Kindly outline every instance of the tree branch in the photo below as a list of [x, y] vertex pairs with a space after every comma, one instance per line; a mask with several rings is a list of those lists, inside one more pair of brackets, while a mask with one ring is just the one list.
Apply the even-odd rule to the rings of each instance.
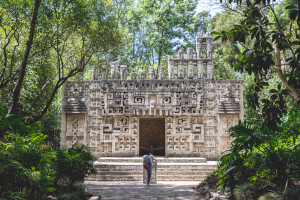
[[280, 51], [278, 47], [276, 42], [273, 43], [273, 44], [275, 52], [276, 64], [276, 70], [278, 74], [279, 77], [287, 89], [288, 88], [293, 93], [295, 98], [298, 100], [300, 99], [300, 95], [298, 91], [291, 85], [288, 84], [288, 82], [284, 76], [284, 75], [282, 71], [281, 64], [281, 56]]
[[284, 37], [292, 54], [294, 59], [296, 63], [298, 68], [300, 69], [300, 64], [298, 60], [292, 47], [290, 42], [286, 36], [281, 25], [275, 12], [272, 6], [269, 3], [269, 6], [272, 12], [273, 13], [277, 24], [280, 29], [281, 33]]
[[33, 14], [31, 22], [29, 36], [27, 42], [26, 48], [22, 59], [20, 74], [16, 85], [14, 89], [12, 102], [8, 111], [8, 115], [11, 114], [16, 114], [20, 96], [21, 90], [23, 85], [23, 81], [25, 76], [28, 60], [30, 53], [30, 51], [32, 47], [35, 30], [36, 25], [37, 21], [38, 10], [42, 0], [36, 0]]
[[47, 81], [43, 86], [39, 92], [39, 93], [32, 104], [31, 103], [31, 107], [29, 111], [30, 113], [31, 111], [32, 110], [34, 105], [36, 104], [40, 97], [46, 87], [53, 79], [58, 73], [57, 71], [56, 74], [55, 74], [47, 80]]

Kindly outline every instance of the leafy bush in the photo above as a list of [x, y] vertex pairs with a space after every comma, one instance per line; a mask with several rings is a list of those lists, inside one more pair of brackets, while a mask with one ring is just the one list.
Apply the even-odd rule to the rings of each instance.
[[94, 174], [97, 172], [93, 165], [93, 161], [95, 161], [95, 157], [90, 153], [90, 149], [86, 146], [81, 144], [76, 144], [71, 147], [72, 148], [66, 149], [58, 149], [56, 152], [56, 179], [55, 181], [57, 185], [72, 187], [76, 182], [80, 182], [84, 181], [85, 176], [92, 174]]
[[300, 177], [300, 111], [297, 109], [293, 109], [281, 118], [282, 124], [277, 124], [277, 128], [270, 129], [266, 126], [255, 126], [247, 124], [246, 122], [240, 123], [230, 129], [231, 135], [234, 139], [229, 153], [223, 156], [220, 160], [217, 172], [219, 179], [218, 188], [224, 191], [226, 187], [231, 187], [235, 188], [239, 185], [249, 182], [257, 186], [261, 193], [265, 193], [267, 191], [272, 191], [276, 193], [283, 193], [288, 187], [294, 187], [295, 183]]
[[270, 193], [267, 193], [259, 197], [258, 200], [283, 200], [282, 196], [279, 195], [279, 194], [268, 192]]
[[57, 200], [82, 200], [75, 194], [63, 193], [65, 194], [61, 194], [57, 196]]
[[11, 196], [21, 196], [28, 199], [39, 199], [39, 196], [46, 194], [49, 192], [54, 191], [53, 184], [54, 178], [54, 169], [51, 160], [56, 156], [44, 143], [45, 136], [41, 134], [33, 134], [26, 136], [21, 136], [17, 134], [10, 133], [5, 136], [5, 142], [0, 141], [0, 195], [8, 198], [9, 199], [14, 198]]
[[300, 186], [298, 186], [300, 185], [288, 188], [287, 189], [284, 193], [283, 195], [284, 199], [285, 200], [300, 200]]
[[46, 136], [35, 132], [37, 125], [26, 125], [23, 118], [15, 118], [12, 116], [5, 116], [0, 115], [0, 191], [0, 197], [6, 199], [32, 199], [30, 200], [40, 199], [49, 194], [71, 193], [72, 199], [83, 199], [82, 196], [86, 196], [86, 189], [82, 183], [86, 175], [97, 172], [92, 165], [95, 159], [90, 152], [89, 148], [80, 144], [73, 145], [71, 149], [60, 149], [55, 151], [45, 143]]
[[28, 125], [25, 123], [23, 122], [28, 118], [24, 116], [22, 117], [16, 117], [13, 115], [6, 115], [6, 110], [4, 107], [0, 106], [0, 139], [3, 139], [3, 136], [9, 132], [12, 133], [18, 133], [21, 135], [30, 135], [28, 134], [39, 132], [40, 128], [39, 124], [34, 124]]
[[237, 186], [234, 192], [236, 199], [237, 200], [250, 200], [257, 199], [258, 195], [257, 190], [253, 184], [245, 183], [244, 184]]

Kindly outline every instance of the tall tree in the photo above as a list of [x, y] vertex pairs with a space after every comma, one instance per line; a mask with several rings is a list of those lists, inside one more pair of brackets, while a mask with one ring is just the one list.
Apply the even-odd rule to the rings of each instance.
[[[240, 12], [243, 16], [242, 20], [229, 31], [214, 32], [216, 39], [231, 40], [244, 47], [238, 55], [238, 62], [235, 63], [235, 69], [248, 72], [250, 74], [254, 74], [255, 78], [253, 101], [253, 105], [259, 105], [258, 98], [258, 94], [262, 89], [264, 85], [268, 85], [268, 73], [276, 72], [283, 85], [291, 91], [293, 96], [296, 100], [300, 99], [299, 91], [300, 87], [300, 66], [299, 62], [300, 58], [300, 51], [297, 31], [300, 27], [300, 23], [298, 23], [300, 15], [299, 9], [300, 5], [300, 1], [288, 0], [277, 3], [272, 3], [273, 1], [269, 0], [259, 1], [251, 2], [253, 1], [230, 0], [229, 3], [235, 2], [242, 6]], [[283, 12], [289, 15], [282, 15]]]
[[39, 9], [41, 2], [41, 0], [36, 0], [35, 2], [34, 9], [30, 25], [29, 35], [26, 45], [25, 51], [22, 59], [20, 73], [19, 71], [19, 76], [13, 92], [13, 98], [10, 107], [8, 111], [8, 114], [16, 114], [17, 108], [19, 101], [20, 93], [23, 85], [23, 81], [25, 76], [28, 60], [32, 46], [33, 42], [36, 25], [37, 21], [37, 17]]
[[141, 60], [147, 61], [150, 66], [156, 64], [159, 66], [163, 57], [172, 53], [172, 49], [177, 45], [179, 39], [183, 38], [185, 30], [187, 30], [189, 25], [193, 20], [197, 3], [197, 1], [180, 0], [176, 1], [172, 0], [161, 0], [157, 1], [153, 0], [142, 0], [137, 2], [137, 4], [132, 7], [132, 11], [129, 15], [129, 21], [128, 25], [131, 36], [132, 50], [132, 55], [136, 55]]
[[[2, 99], [2, 103], [8, 107], [8, 114], [30, 115], [30, 122], [38, 121], [47, 111], [54, 99], [57, 93], [64, 82], [71, 79], [84, 70], [93, 59], [95, 54], [103, 54], [104, 49], [110, 48], [113, 51], [120, 42], [122, 37], [118, 29], [116, 15], [117, 8], [109, 2], [98, 0], [87, 1], [49, 0], [38, 0], [32, 1], [17, 0], [13, 1], [0, 1], [0, 7], [1, 11], [0, 16], [0, 40], [1, 48], [0, 61], [1, 65], [0, 74], [1, 79], [0, 86], [0, 94]], [[7, 106], [7, 102], [12, 102], [8, 105]]]

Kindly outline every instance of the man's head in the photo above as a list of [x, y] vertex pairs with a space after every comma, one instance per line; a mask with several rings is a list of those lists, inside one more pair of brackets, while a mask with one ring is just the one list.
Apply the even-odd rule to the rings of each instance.
[[147, 155], [151, 155], [151, 151], [147, 151]]

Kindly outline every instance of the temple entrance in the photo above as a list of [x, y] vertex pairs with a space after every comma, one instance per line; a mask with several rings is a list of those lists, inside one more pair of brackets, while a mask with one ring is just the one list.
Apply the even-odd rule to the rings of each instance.
[[151, 150], [151, 145], [152, 147], [154, 157], [155, 156], [165, 156], [165, 119], [163, 118], [140, 118], [139, 123], [139, 155], [141, 156], [146, 155], [147, 150]]

